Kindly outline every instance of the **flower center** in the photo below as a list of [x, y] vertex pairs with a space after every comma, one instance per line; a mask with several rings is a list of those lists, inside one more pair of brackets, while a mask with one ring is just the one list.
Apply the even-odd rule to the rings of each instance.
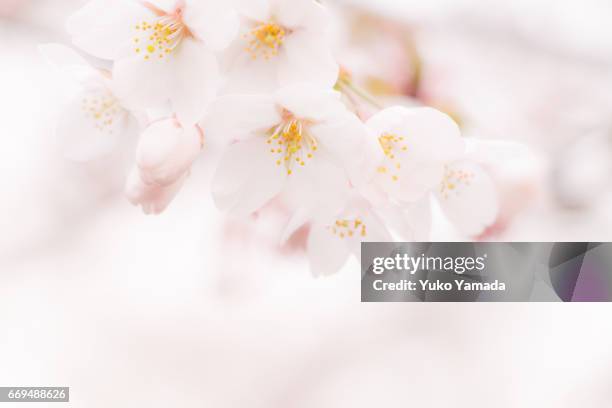
[[440, 185], [440, 194], [444, 199], [448, 199], [452, 193], [453, 194], [457, 195], [460, 193], [459, 188], [461, 186], [470, 186], [475, 176], [473, 173], [462, 170], [455, 170], [447, 168], [443, 179]]
[[133, 39], [135, 53], [143, 56], [144, 60], [149, 60], [153, 58], [163, 59], [171, 54], [186, 36], [188, 35], [189, 31], [180, 17], [180, 12], [172, 15], [164, 15], [152, 22], [143, 21], [135, 26], [136, 34]]
[[342, 239], [349, 238], [356, 236], [365, 237], [367, 236], [367, 226], [360, 219], [356, 219], [352, 220], [342, 219], [344, 220], [337, 220], [334, 225], [328, 228], [332, 234], [337, 236]]
[[397, 182], [400, 178], [399, 175], [393, 172], [401, 169], [401, 163], [397, 157], [401, 153], [408, 151], [408, 147], [404, 144], [405, 138], [403, 137], [399, 137], [393, 134], [385, 133], [379, 137], [379, 143], [390, 165], [380, 165], [377, 170], [379, 174], [386, 174], [390, 176], [392, 180]]
[[113, 133], [114, 118], [119, 112], [119, 107], [116, 98], [109, 92], [105, 93], [94, 93], [87, 96], [82, 99], [81, 108], [86, 118], [92, 121], [94, 126], [97, 130], [111, 134]]
[[292, 175], [294, 165], [305, 166], [308, 160], [312, 159], [314, 154], [318, 148], [318, 144], [316, 140], [307, 130], [307, 124], [302, 121], [293, 118], [281, 123], [277, 128], [270, 132], [270, 135], [267, 140], [267, 144], [271, 145], [270, 153], [274, 154], [277, 158], [276, 164], [279, 166], [284, 165], [288, 175]]
[[287, 30], [278, 24], [272, 23], [261, 23], [249, 32], [246, 36], [249, 40], [246, 50], [254, 60], [261, 56], [262, 56], [267, 60], [274, 56], [278, 55], [280, 47], [281, 47], [287, 34]]

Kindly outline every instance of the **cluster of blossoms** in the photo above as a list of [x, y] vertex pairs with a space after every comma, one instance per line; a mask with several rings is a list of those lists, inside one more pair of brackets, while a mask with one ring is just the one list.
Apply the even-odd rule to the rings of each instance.
[[125, 185], [128, 199], [149, 214], [163, 213], [188, 179], [192, 165], [211, 139], [224, 147], [211, 185], [212, 195], [218, 208], [236, 215], [249, 216], [272, 202], [279, 203], [291, 212], [283, 234], [284, 240], [306, 225], [309, 230], [307, 249], [313, 272], [321, 275], [338, 270], [352, 254], [359, 254], [361, 241], [426, 238], [435, 209], [444, 214], [465, 236], [476, 236], [494, 222], [498, 209], [495, 185], [473, 156], [475, 140], [464, 139], [452, 118], [432, 108], [388, 107], [366, 116], [355, 107], [349, 71], [339, 68], [329, 44], [330, 14], [316, 0], [92, 0], [70, 18], [67, 27], [74, 45], [86, 55], [96, 58], [106, 68], [92, 67], [82, 55], [67, 47], [51, 44], [40, 47], [48, 59], [73, 71], [83, 83], [82, 94], [66, 109], [57, 130], [71, 140], [69, 155], [75, 160], [90, 160], [108, 153], [135, 131], [139, 136], [134, 165]]

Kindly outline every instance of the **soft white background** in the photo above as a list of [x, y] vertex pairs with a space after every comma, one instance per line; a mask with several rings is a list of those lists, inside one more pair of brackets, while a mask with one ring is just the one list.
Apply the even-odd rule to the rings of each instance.
[[[612, 369], [610, 306], [578, 304], [471, 304], [463, 305], [359, 304], [359, 274], [354, 262], [333, 278], [313, 279], [299, 254], [280, 257], [269, 246], [252, 243], [266, 237], [265, 228], [252, 237], [233, 238], [207, 196], [207, 163], [200, 163], [186, 189], [163, 217], [147, 218], [121, 198], [122, 178], [129, 158], [118, 155], [107, 162], [84, 166], [64, 162], [52, 132], [55, 116], [73, 89], [38, 58], [35, 46], [41, 42], [64, 40], [62, 21], [81, 1], [22, 1], [24, 7], [0, 22], [0, 385], [70, 385], [73, 407], [105, 407], [300, 407], [611, 407]], [[568, 1], [419, 1], [361, 1], [421, 27], [426, 56], [455, 74], [441, 84], [455, 101], [463, 102], [482, 133], [529, 143], [547, 170], [557, 150], [582, 129], [567, 117], [585, 111], [598, 123], [612, 113], [612, 3], [606, 0]], [[552, 205], [543, 185], [543, 197], [515, 221], [503, 240], [612, 240], [609, 194], [603, 196], [583, 211], [566, 211]], [[0, 0], [0, 11], [7, 13], [13, 1]], [[525, 119], [536, 110], [541, 117]]]

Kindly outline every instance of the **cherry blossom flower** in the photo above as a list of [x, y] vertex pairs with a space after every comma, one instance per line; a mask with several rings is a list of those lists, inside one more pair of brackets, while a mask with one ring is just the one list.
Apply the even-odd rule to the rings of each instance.
[[73, 99], [64, 109], [59, 119], [56, 132], [61, 141], [65, 156], [70, 160], [79, 161], [90, 161], [104, 156], [112, 152], [121, 142], [128, 143], [137, 132], [136, 120], [115, 95], [110, 72], [94, 68], [82, 57], [72, 49], [58, 44], [46, 44], [39, 47], [40, 52], [48, 61], [62, 70], [66, 70], [69, 75], [78, 82], [81, 89]]
[[259, 96], [251, 95], [222, 97], [213, 106], [204, 126], [206, 133], [212, 137], [236, 141], [228, 147], [221, 160], [213, 182], [213, 195], [219, 208], [243, 215], [256, 211], [273, 198], [279, 195], [293, 208], [305, 208], [317, 212], [335, 211], [344, 204], [350, 186], [349, 181], [356, 185], [364, 181], [363, 167], [370, 151], [366, 129], [362, 122], [342, 104], [339, 94], [334, 91], [320, 91], [304, 85], [297, 85], [279, 90], [276, 94]]
[[465, 146], [458, 127], [450, 117], [434, 109], [428, 108], [408, 108], [396, 106], [382, 110], [368, 121], [367, 125], [374, 133], [380, 147], [372, 183], [382, 190], [392, 200], [409, 203], [417, 201], [439, 184], [444, 175], [446, 164], [462, 156], [465, 152]]
[[213, 53], [226, 47], [237, 33], [239, 21], [236, 14], [228, 2], [209, 0], [181, 0], [177, 1], [159, 0], [144, 1], [128, 0], [92, 0], [72, 16], [68, 23], [68, 30], [75, 45], [94, 56], [114, 62], [113, 72], [117, 91], [130, 107], [137, 109], [155, 108], [169, 104], [172, 111], [176, 113], [183, 124], [194, 124], [201, 118], [208, 103], [214, 98], [218, 85], [219, 73], [217, 60]]
[[127, 196], [134, 205], [141, 205], [146, 214], [157, 214], [165, 210], [176, 195], [189, 175], [191, 167], [204, 146], [204, 135], [198, 126], [183, 127], [176, 119], [167, 119], [152, 123], [141, 135], [137, 151], [136, 166], [129, 178], [126, 189]]
[[316, 220], [312, 225], [307, 243], [307, 253], [312, 273], [316, 276], [329, 275], [339, 271], [351, 256], [360, 257], [362, 242], [387, 242], [392, 241], [392, 234], [384, 221], [368, 201], [362, 198], [354, 197], [341, 212], [332, 218]]
[[242, 31], [222, 59], [223, 65], [227, 73], [226, 93], [250, 93], [271, 92], [288, 85], [307, 82], [325, 88], [333, 87], [338, 77], [339, 67], [332, 55], [329, 34], [330, 17], [326, 9], [314, 0], [239, 0], [238, 8], [242, 19]]

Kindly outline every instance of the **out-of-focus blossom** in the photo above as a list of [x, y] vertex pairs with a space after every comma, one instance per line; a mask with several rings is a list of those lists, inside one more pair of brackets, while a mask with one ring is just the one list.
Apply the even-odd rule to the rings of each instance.
[[204, 146], [204, 135], [198, 126], [188, 126], [184, 127], [175, 119], [166, 119], [151, 124], [142, 134], [138, 145], [136, 161], [136, 167], [129, 179], [127, 189], [127, 194], [131, 202], [137, 205], [141, 205], [146, 213], [159, 213], [163, 211], [178, 192], [189, 174], [192, 165]]
[[[422, 68], [422, 62], [416, 46], [413, 31], [409, 25], [381, 16], [373, 10], [364, 10], [359, 7], [352, 7], [345, 5], [333, 8], [338, 18], [337, 30], [338, 34], [334, 52], [341, 66], [349, 71], [354, 82], [361, 87], [378, 98], [386, 96], [418, 96], [420, 76]], [[385, 61], [385, 63], [373, 63], [373, 61]]]
[[223, 64], [227, 72], [226, 93], [249, 93], [272, 92], [283, 86], [298, 83], [309, 82], [319, 87], [332, 88], [338, 77], [339, 67], [332, 55], [329, 34], [330, 19], [327, 10], [314, 0], [239, 0], [239, 10], [242, 17], [242, 31], [240, 36], [228, 50], [223, 58]]
[[612, 174], [612, 139], [606, 128], [605, 130], [591, 133], [586, 135], [570, 144], [559, 154], [555, 162], [552, 176], [553, 188], [559, 203], [568, 208], [583, 208], [592, 206], [600, 200], [606, 194], [612, 190], [612, 184], [609, 179]]
[[80, 83], [82, 89], [64, 109], [59, 120], [56, 131], [61, 141], [64, 152], [67, 158], [76, 161], [90, 161], [106, 155], [115, 149], [120, 142], [133, 137], [137, 131], [136, 121], [120, 100], [116, 97], [110, 72], [92, 67], [88, 62], [72, 49], [58, 44], [46, 44], [39, 47], [40, 52], [51, 63], [61, 69], [66, 70]]
[[338, 93], [330, 90], [319, 91], [303, 84], [282, 89], [273, 95], [257, 96], [230, 96], [222, 98], [212, 107], [209, 117], [205, 122], [205, 130], [213, 137], [236, 141], [227, 148], [221, 161], [213, 183], [213, 195], [219, 208], [241, 214], [252, 213], [280, 194], [294, 208], [306, 208], [310, 211], [336, 210], [343, 205], [350, 181], [358, 185], [364, 180], [363, 168], [370, 151], [366, 129], [362, 122], [342, 104]]
[[68, 30], [75, 45], [96, 57], [114, 61], [113, 69], [117, 92], [131, 108], [142, 109], [164, 106], [169, 103], [172, 111], [176, 113], [182, 123], [189, 124], [196, 123], [202, 116], [206, 106], [216, 94], [219, 77], [218, 63], [212, 51], [220, 51], [232, 41], [238, 30], [238, 18], [229, 3], [209, 0], [181, 0], [177, 1], [155, 0], [146, 2], [115, 0], [92, 0], [72, 16], [68, 23]]
[[10, 16], [14, 13], [19, 10], [19, 8], [25, 5], [26, 1], [27, 0], [3, 0], [0, 4], [0, 16]]

